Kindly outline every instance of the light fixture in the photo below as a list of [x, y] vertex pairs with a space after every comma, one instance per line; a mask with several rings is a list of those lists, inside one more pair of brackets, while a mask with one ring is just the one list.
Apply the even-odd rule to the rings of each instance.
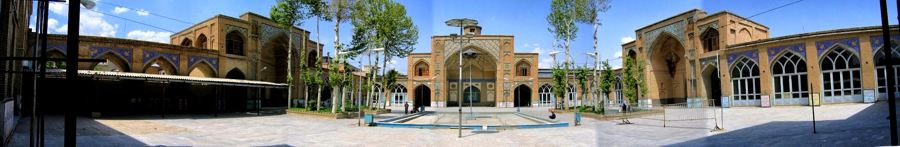
[[[80, 0], [80, 2], [84, 7], [88, 9], [92, 9], [96, 4], [97, 3], [93, 0]], [[57, 2], [67, 2], [67, 3], [70, 1], [66, 0], [60, 0]]]
[[454, 33], [451, 33], [450, 36], [453, 40], [454, 39], [458, 37], [458, 34]]
[[550, 54], [548, 55], [554, 56], [560, 52], [557, 51], [553, 51], [547, 54]]

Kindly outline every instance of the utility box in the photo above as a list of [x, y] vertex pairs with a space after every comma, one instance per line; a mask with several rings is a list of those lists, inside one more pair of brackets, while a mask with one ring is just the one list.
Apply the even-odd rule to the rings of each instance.
[[373, 115], [371, 114], [365, 114], [364, 120], [365, 118], [365, 124], [367, 124], [371, 126], [372, 124], [373, 126]]
[[575, 123], [576, 125], [580, 124], [581, 119], [582, 115], [582, 112], [576, 111], [575, 114]]

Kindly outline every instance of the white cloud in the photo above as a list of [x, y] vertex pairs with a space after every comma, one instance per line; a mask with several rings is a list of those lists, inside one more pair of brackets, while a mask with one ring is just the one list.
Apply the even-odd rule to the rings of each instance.
[[137, 10], [136, 13], [141, 16], [145, 16], [149, 15], [149, 11], [148, 11], [141, 9], [139, 10]]
[[113, 11], [112, 12], [112, 13], [117, 14], [118, 14], [130, 11], [130, 9], [129, 8], [119, 7], [115, 7]]
[[548, 57], [546, 58], [542, 58], [538, 64], [539, 68], [541, 68], [546, 69], [551, 68], [554, 63], [553, 59]]
[[387, 62], [388, 66], [387, 70], [388, 68], [388, 70], [392, 69], [396, 69], [396, 68], [395, 64], [396, 65], [398, 61], [393, 59]]
[[106, 37], [115, 37], [116, 31], [119, 25], [115, 24], [114, 25], [109, 23], [103, 19], [104, 14], [99, 13], [92, 11], [82, 10], [80, 16], [81, 18], [80, 22], [81, 26], [79, 28], [80, 34], [85, 35], [90, 35]]
[[148, 31], [135, 30], [133, 31], [132, 31], [127, 34], [127, 38], [140, 40], [158, 42], [165, 43], [169, 43], [169, 38], [172, 33], [170, 32], [158, 32], [147, 30]]
[[61, 26], [58, 28], [54, 29], [54, 31], [56, 31], [58, 33], [66, 33], [68, 29], [68, 25], [67, 24], [62, 26]]
[[617, 52], [613, 55], [617, 58], [621, 58], [623, 53], [620, 51], [618, 52]]
[[630, 37], [625, 37], [621, 39], [622, 44], [623, 43], [627, 43], [636, 40], [634, 38]]
[[67, 0], [65, 4], [60, 2], [53, 2], [49, 3], [49, 9], [50, 11], [59, 15], [67, 16], [68, 12], [68, 2]]
[[524, 47], [529, 47], [529, 43], [528, 45], [527, 43], [522, 46]]
[[537, 47], [532, 51], [530, 52], [533, 53], [538, 53], [539, 55], [544, 53], [543, 49], [539, 48], [541, 47]]
[[535, 43], [531, 45], [538, 47], [536, 46], [540, 46], [540, 44]]
[[47, 23], [48, 21], [47, 27], [48, 25], [48, 30], [54, 30], [58, 24], [58, 21], [57, 20], [52, 18], [48, 18]]

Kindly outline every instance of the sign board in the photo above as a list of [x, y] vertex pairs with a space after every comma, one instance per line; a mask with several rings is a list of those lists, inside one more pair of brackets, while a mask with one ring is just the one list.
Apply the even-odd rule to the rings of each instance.
[[761, 95], [760, 101], [761, 103], [761, 107], [766, 108], [771, 107], [771, 105], [770, 100], [771, 100], [769, 95]]
[[730, 100], [728, 96], [722, 96], [721, 99], [721, 107], [726, 108], [730, 108]]
[[821, 98], [819, 94], [817, 93], [810, 93], [810, 98], [809, 96], [810, 104], [811, 105], [816, 106], [820, 106], [821, 100], [820, 100]]
[[875, 89], [864, 89], [863, 92], [864, 103], [871, 103], [875, 102], [876, 93]]

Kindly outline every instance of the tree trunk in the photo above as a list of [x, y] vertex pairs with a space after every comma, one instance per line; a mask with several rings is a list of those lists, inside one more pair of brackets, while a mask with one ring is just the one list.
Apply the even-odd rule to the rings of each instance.
[[339, 91], [340, 86], [333, 85], [332, 92], [331, 101], [332, 99], [332, 108], [331, 110], [332, 114], [338, 113], [337, 112], [338, 100], [337, 96], [341, 95], [339, 94], [340, 90]]
[[341, 106], [340, 108], [342, 112], [346, 112], [346, 107], [344, 107], [348, 104], [347, 102], [349, 101], [346, 101], [348, 95], [347, 95], [345, 91], [347, 89], [346, 85], [343, 89], [342, 87], [340, 91], [341, 99]]
[[[335, 33], [334, 38], [335, 36], [334, 42], [334, 46], [336, 54], [336, 57], [338, 57], [339, 61], [343, 61], [343, 57], [339, 56], [338, 54], [342, 48], [341, 47], [339, 43], [339, 26], [341, 17], [337, 16], [335, 17], [334, 18], [335, 24], [334, 31]], [[344, 91], [346, 87], [351, 85], [346, 85], [344, 89], [342, 87], [340, 91], [341, 99], [341, 105], [340, 109], [345, 112], [346, 112], [345, 103], [346, 98], [345, 91]], [[343, 81], [345, 77], [342, 77], [346, 74], [342, 74], [341, 84], [343, 84]], [[337, 1], [332, 1], [333, 4]], [[344, 66], [344, 63], [339, 65]], [[345, 70], [344, 72], [349, 72]], [[346, 67], [343, 68], [346, 69]]]
[[308, 111], [310, 110], [309, 101], [309, 97], [311, 92], [309, 92], [310, 90], [308, 85], [305, 85], [305, 89], [307, 90], [305, 90], [307, 93], [305, 97], [304, 95], [304, 101], [303, 105], [306, 110]]
[[322, 91], [322, 86], [320, 85], [318, 86], [317, 87], [317, 99], [316, 104], [315, 108], [316, 106], [316, 111], [320, 110], [321, 103]]
[[[292, 46], [293, 48], [292, 41], [292, 27], [289, 31], [288, 37], [289, 37], [288, 51], [287, 64], [287, 73], [288, 79], [292, 79], [291, 67], [292, 63], [291, 61], [292, 59]], [[291, 81], [286, 84], [289, 84], [287, 100], [287, 106], [290, 107], [291, 101], [291, 94], [293, 87], [293, 81]]]
[[381, 78], [382, 87], [384, 88], [382, 91], [384, 96], [382, 99], [383, 104], [382, 102], [383, 109], [386, 109], [386, 107], [388, 100], [388, 93], [389, 89], [387, 89], [388, 85], [385, 85], [386, 71], [386, 64], [388, 61], [388, 56], [387, 51], [384, 51], [385, 57], [381, 67], [383, 67], [382, 71], [382, 75], [383, 75]]

